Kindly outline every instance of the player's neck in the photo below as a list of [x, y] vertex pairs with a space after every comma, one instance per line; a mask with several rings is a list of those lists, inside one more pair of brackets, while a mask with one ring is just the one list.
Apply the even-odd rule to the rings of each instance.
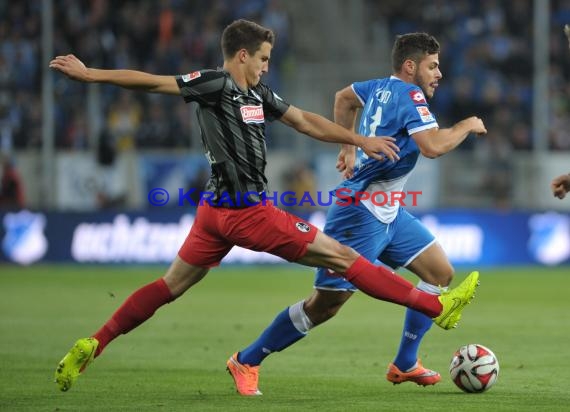
[[231, 62], [224, 62], [223, 69], [229, 73], [236, 85], [243, 91], [247, 93], [248, 89], [249, 89], [247, 83], [244, 73], [240, 70], [239, 66], [237, 66]]
[[394, 73], [391, 75], [407, 83], [414, 83], [414, 79], [413, 76], [407, 75], [407, 74], [403, 72], [398, 72], [400, 73]]

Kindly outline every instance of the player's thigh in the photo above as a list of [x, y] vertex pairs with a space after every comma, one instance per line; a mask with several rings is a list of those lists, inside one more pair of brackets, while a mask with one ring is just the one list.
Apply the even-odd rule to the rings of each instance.
[[[345, 206], [334, 204], [328, 210], [326, 222], [323, 231], [325, 235], [353, 249], [368, 260], [373, 261], [377, 258], [381, 250], [385, 247], [388, 242], [386, 235], [386, 225], [382, 223], [362, 205], [349, 205]], [[328, 248], [327, 244], [323, 243], [322, 248]]]
[[450, 284], [454, 274], [454, 270], [447, 256], [439, 243], [435, 242], [423, 251], [413, 260], [406, 267], [424, 281], [433, 285], [437, 285], [446, 286]]
[[[325, 226], [324, 233], [331, 238], [354, 250], [368, 260], [374, 262], [389, 241], [386, 231], [386, 225], [382, 223], [376, 218], [362, 205], [354, 206], [355, 205], [347, 206], [333, 205], [329, 209]], [[315, 287], [322, 290], [341, 291], [354, 291], [358, 290], [352, 284], [341, 277], [331, 275], [328, 269], [319, 268], [316, 273], [315, 282]], [[322, 246], [320, 245], [310, 245], [313, 246]]]
[[192, 227], [183, 244], [179, 250], [178, 255], [185, 263], [198, 267], [210, 268], [219, 265], [223, 257], [224, 258], [234, 245], [219, 231], [220, 222], [224, 221], [228, 212], [225, 208], [215, 208], [207, 204], [199, 207]]
[[438, 285], [446, 285], [450, 282], [453, 275], [453, 269], [445, 253], [429, 230], [415, 217], [401, 208], [396, 219], [391, 225], [392, 235], [390, 244], [385, 249], [380, 256], [380, 260], [393, 268], [406, 267], [427, 283]]
[[244, 209], [230, 211], [228, 218], [225, 222], [222, 229], [227, 239], [234, 244], [251, 250], [270, 253], [289, 261], [296, 261], [305, 254], [309, 244], [313, 242], [319, 231], [316, 227], [303, 219], [277, 208], [268, 202], [267, 204], [260, 204]]

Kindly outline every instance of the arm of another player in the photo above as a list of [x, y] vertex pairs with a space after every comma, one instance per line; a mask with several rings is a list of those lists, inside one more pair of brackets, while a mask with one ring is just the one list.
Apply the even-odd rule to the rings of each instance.
[[480, 118], [473, 116], [456, 123], [453, 127], [442, 129], [434, 128], [415, 133], [412, 136], [416, 142], [422, 154], [429, 158], [435, 158], [440, 156], [449, 152], [459, 145], [470, 133], [483, 134], [487, 133], [484, 123]]
[[156, 93], [180, 95], [180, 90], [174, 76], [168, 76], [156, 75], [134, 70], [106, 70], [90, 68], [86, 67], [82, 61], [72, 54], [64, 56], [58, 56], [50, 62], [49, 67], [59, 71], [66, 75], [71, 79], [88, 83], [92, 82], [105, 83], [114, 85], [129, 89], [133, 89]]
[[552, 192], [554, 196], [562, 200], [570, 190], [570, 174], [566, 174], [557, 177], [552, 180], [551, 185]]
[[359, 147], [370, 157], [383, 161], [386, 157], [393, 161], [399, 160], [397, 153], [399, 150], [398, 146], [394, 143], [395, 138], [387, 137], [377, 138], [373, 137], [367, 138], [344, 128], [325, 118], [317, 114], [299, 109], [291, 105], [280, 120], [284, 123], [302, 133], [321, 141], [333, 143], [337, 143], [354, 145]]
[[302, 110], [291, 105], [280, 119], [282, 122], [300, 132], [320, 141], [354, 145], [360, 147], [368, 156], [381, 161], [386, 157], [393, 161], [399, 160], [397, 153], [399, 150], [392, 137], [380, 138], [371, 137], [367, 138], [357, 134], [340, 126], [318, 114]]

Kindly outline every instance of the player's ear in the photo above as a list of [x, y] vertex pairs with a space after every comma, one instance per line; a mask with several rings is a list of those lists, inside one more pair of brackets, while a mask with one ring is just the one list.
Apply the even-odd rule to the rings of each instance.
[[416, 63], [412, 60], [408, 59], [404, 61], [403, 66], [404, 70], [407, 75], [414, 75], [416, 71]]
[[248, 54], [249, 55], [246, 49], [240, 49], [238, 52], [238, 57], [239, 61], [243, 63], [247, 58]]

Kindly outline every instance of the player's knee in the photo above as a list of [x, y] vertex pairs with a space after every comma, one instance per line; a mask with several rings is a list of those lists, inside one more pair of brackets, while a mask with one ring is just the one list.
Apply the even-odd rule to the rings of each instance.
[[329, 320], [335, 316], [338, 312], [340, 308], [340, 306], [336, 306], [334, 307], [330, 307], [325, 309], [321, 314], [319, 323], [323, 323]]
[[183, 261], [178, 257], [176, 257], [163, 278], [170, 292], [174, 298], [178, 297], [195, 284], [205, 277], [209, 270], [208, 268], [190, 265]]
[[327, 306], [310, 309], [305, 310], [307, 315], [313, 324], [315, 326], [319, 325], [327, 321], [336, 315], [341, 308], [342, 304], [339, 305]]
[[344, 291], [325, 291], [316, 289], [312, 295], [306, 300], [305, 299], [304, 308], [305, 312], [315, 327], [316, 326], [323, 323], [335, 316], [346, 301], [352, 296], [352, 292]]
[[350, 266], [354, 263], [354, 261], [358, 258], [359, 254], [352, 248], [337, 242], [336, 247], [335, 253], [338, 257], [340, 267], [338, 271], [342, 273], [346, 272]]
[[451, 283], [453, 279], [455, 274], [455, 270], [454, 269], [451, 265], [447, 265], [447, 267], [442, 271], [437, 275], [439, 275], [438, 284], [442, 286], [447, 286]]

